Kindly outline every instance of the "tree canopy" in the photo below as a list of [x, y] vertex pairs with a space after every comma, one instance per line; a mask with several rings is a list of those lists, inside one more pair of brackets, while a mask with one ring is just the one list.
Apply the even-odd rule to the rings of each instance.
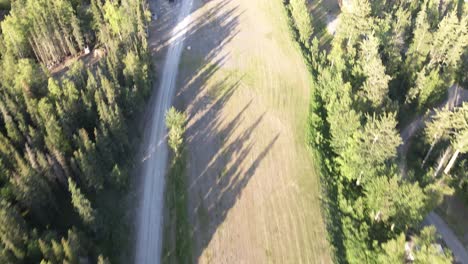
[[[438, 105], [454, 82], [462, 79], [460, 74], [466, 67], [464, 57], [467, 51], [467, 31], [468, 7], [461, 1], [377, 1], [355, 0], [342, 2], [338, 26], [329, 46], [302, 46], [303, 53], [312, 70], [314, 81], [309, 123], [311, 137], [309, 141], [319, 153], [324, 166], [322, 183], [325, 188], [330, 237], [337, 254], [337, 261], [345, 263], [408, 263], [409, 251], [405, 250], [405, 243], [411, 240], [415, 245], [412, 251], [413, 263], [428, 263], [429, 259], [439, 263], [451, 263], [451, 253], [435, 251], [436, 238], [435, 231], [430, 228], [423, 229], [417, 236], [411, 237], [411, 232], [420, 229], [420, 225], [425, 216], [442, 202], [442, 197], [453, 192], [446, 176], [431, 177], [432, 170], [419, 164], [417, 169], [411, 167], [408, 173], [399, 168], [400, 160], [407, 157], [398, 157], [398, 148], [404, 143], [399, 131], [404, 125], [407, 117], [418, 113], [422, 115]], [[467, 125], [464, 105], [452, 111], [441, 110], [430, 116], [425, 133], [429, 143], [450, 144], [455, 152], [445, 171], [449, 172], [452, 161], [466, 152]], [[462, 175], [466, 170], [466, 163], [456, 161], [454, 172]], [[304, 38], [311, 34], [299, 29], [297, 40], [302, 43]], [[316, 31], [311, 36], [319, 37], [324, 33]], [[300, 23], [293, 14], [297, 28]]]
[[[98, 0], [87, 1], [65, 0], [17, 0], [12, 2], [10, 12], [1, 23], [0, 48], [0, 255], [1, 263], [81, 263], [84, 259], [91, 263], [108, 263], [115, 260], [119, 247], [116, 234], [123, 231], [122, 218], [117, 209], [102, 205], [105, 199], [121, 199], [128, 177], [127, 170], [130, 160], [127, 154], [132, 151], [128, 134], [128, 128], [133, 116], [141, 110], [149, 91], [149, 78], [150, 62], [146, 37], [148, 18], [147, 3], [143, 0], [122, 0], [118, 1]], [[101, 56], [95, 64], [85, 64], [82, 59], [85, 47], [101, 51]], [[74, 62], [64, 71], [57, 73], [52, 69], [66, 60]], [[105, 221], [113, 216], [116, 221]]]

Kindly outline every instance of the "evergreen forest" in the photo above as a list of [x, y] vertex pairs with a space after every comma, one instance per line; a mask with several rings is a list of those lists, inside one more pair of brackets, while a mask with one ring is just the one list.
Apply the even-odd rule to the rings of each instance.
[[[468, 206], [468, 102], [450, 105], [452, 91], [468, 89], [468, 2], [461, 0], [341, 0], [336, 32], [329, 33], [322, 17], [316, 17], [309, 7], [327, 0], [284, 0], [291, 35], [301, 50], [313, 83], [307, 122], [308, 143], [320, 168], [322, 209], [335, 262], [355, 264], [370, 263], [454, 263], [453, 253], [441, 241], [434, 226], [423, 226], [423, 219], [440, 208], [448, 196], [456, 196]], [[100, 263], [117, 263], [131, 256], [129, 208], [125, 208], [132, 179], [133, 155], [138, 147], [139, 133], [132, 128], [137, 124], [151, 91], [153, 66], [148, 46], [148, 29], [151, 16], [147, 0], [0, 0], [0, 263]], [[189, 117], [173, 108], [167, 114], [168, 138], [173, 157], [169, 170], [184, 178], [185, 160], [184, 133]], [[177, 240], [185, 244], [179, 251], [190, 250], [191, 229], [186, 218], [187, 188], [181, 177], [168, 189], [181, 197], [174, 201], [178, 207]]]
[[[447, 99], [449, 88], [453, 86], [468, 88], [468, 5], [463, 1], [440, 1], [434, 0], [412, 1], [363, 0], [341, 1], [341, 11], [336, 32], [326, 40], [327, 30], [307, 9], [309, 1], [291, 0], [285, 3], [294, 37], [299, 43], [314, 79], [313, 96], [311, 102], [309, 124], [310, 143], [322, 165], [322, 183], [329, 238], [334, 248], [335, 261], [339, 263], [442, 263], [452, 263], [452, 256], [448, 249], [441, 252], [434, 245], [439, 242], [435, 227], [421, 227], [422, 219], [442, 203], [444, 196], [456, 194], [468, 202], [467, 165], [466, 161], [468, 146], [468, 103], [452, 107], [436, 108]], [[400, 133], [417, 115], [427, 121], [418, 133], [407, 156], [398, 155], [405, 140]], [[436, 159], [446, 150], [448, 154], [444, 164]], [[408, 251], [404, 246], [408, 243], [416, 250]]]
[[[130, 120], [142, 109], [150, 87], [150, 62], [147, 44], [147, 27], [150, 17], [145, 0], [14, 0], [6, 6], [10, 9], [1, 23], [0, 48], [0, 263], [104, 263], [117, 262], [128, 238], [129, 227], [125, 225], [125, 215], [119, 207], [128, 187], [131, 160], [128, 155], [134, 150], [129, 135]], [[58, 71], [57, 67], [71, 61], [70, 65]], [[95, 57], [93, 63], [85, 57]]]

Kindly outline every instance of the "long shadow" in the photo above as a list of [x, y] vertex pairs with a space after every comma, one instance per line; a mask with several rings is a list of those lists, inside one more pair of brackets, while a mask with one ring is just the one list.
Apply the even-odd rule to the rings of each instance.
[[[228, 7], [230, 0], [216, 2], [194, 0], [195, 7], [190, 11], [193, 16], [198, 16], [200, 8], [204, 7], [203, 17], [191, 20], [183, 35], [175, 32], [181, 4], [173, 4], [166, 0], [148, 0], [152, 13], [157, 15], [157, 20], [153, 21], [148, 29], [149, 33], [148, 43], [154, 64], [155, 76], [160, 76], [166, 55], [171, 43], [185, 41], [180, 64], [177, 85], [177, 97], [175, 101], [181, 103], [183, 98], [193, 100], [193, 107], [202, 109], [205, 101], [196, 99], [199, 90], [203, 88], [208, 80], [222, 67], [230, 54], [219, 55], [237, 33], [238, 19], [242, 13], [236, 7]], [[210, 107], [221, 109], [222, 105], [229, 99], [240, 84], [240, 80], [233, 83], [229, 77], [212, 84], [214, 90], [218, 87], [223, 87], [223, 93], [219, 96], [209, 98], [212, 103]], [[153, 90], [147, 110], [141, 118], [140, 127], [143, 134], [144, 142], [151, 136], [148, 130], [143, 128], [152, 120], [152, 106], [155, 102], [158, 93], [160, 77], [156, 77], [153, 84]], [[138, 155], [139, 160], [144, 160], [146, 155], [144, 146]], [[135, 167], [135, 174], [139, 174], [143, 167], [142, 162]], [[142, 180], [138, 177], [135, 181], [135, 186], [142, 186]], [[199, 247], [193, 250], [197, 256]], [[205, 131], [203, 132], [212, 135], [213, 132]], [[139, 211], [135, 210], [135, 215], [139, 215]], [[208, 39], [203, 35], [211, 35]], [[209, 8], [203, 6], [209, 3]], [[201, 166], [208, 166], [201, 162]], [[200, 142], [200, 147], [205, 143]], [[196, 137], [202, 137], [201, 133]], [[175, 0], [180, 2], [185, 0]]]
[[[255, 130], [262, 122], [265, 114], [261, 115], [248, 127], [234, 137], [233, 131], [240, 123], [244, 121], [243, 116], [249, 107], [251, 107], [251, 100], [243, 107], [231, 121], [223, 125], [221, 115], [202, 117], [206, 122], [199, 121], [199, 127], [192, 127], [189, 132], [191, 145], [210, 146], [218, 137], [223, 137], [231, 143], [209, 152], [204, 158], [198, 158], [195, 173], [191, 174], [189, 189], [195, 199], [189, 208], [192, 222], [194, 224], [192, 233], [197, 244], [194, 250], [194, 256], [196, 263], [212, 239], [218, 228], [224, 221], [229, 211], [241, 196], [242, 192], [260, 164], [278, 139], [279, 135], [274, 136], [260, 154], [249, 164], [247, 158], [254, 145], [251, 140]], [[229, 169], [225, 168], [229, 163]], [[220, 100], [216, 103], [224, 101]]]
[[[224, 221], [229, 211], [240, 197], [244, 189], [262, 161], [278, 139], [279, 135], [273, 136], [258, 156], [251, 161], [247, 159], [255, 143], [252, 140], [252, 135], [264, 118], [264, 114], [259, 116], [245, 128], [239, 132], [239, 124], [247, 122], [244, 118], [245, 113], [252, 105], [252, 101], [246, 101], [245, 105], [235, 113], [233, 119], [225, 120], [221, 114], [222, 109], [242, 84], [242, 76], [229, 72], [227, 64], [231, 55], [226, 47], [239, 32], [239, 19], [244, 12], [232, 4], [230, 0], [210, 1], [201, 1], [195, 0], [195, 6], [191, 14], [199, 15], [200, 8], [204, 8], [202, 16], [191, 22], [187, 32], [184, 37], [185, 45], [180, 64], [177, 87], [176, 104], [181, 108], [187, 106], [189, 125], [186, 134], [188, 148], [187, 181], [189, 201], [188, 207], [190, 224], [192, 225], [193, 255], [194, 262], [198, 262], [201, 255], [212, 239], [218, 228]], [[158, 47], [153, 45], [152, 49], [164, 49], [172, 41], [178, 41], [167, 36], [159, 41]]]

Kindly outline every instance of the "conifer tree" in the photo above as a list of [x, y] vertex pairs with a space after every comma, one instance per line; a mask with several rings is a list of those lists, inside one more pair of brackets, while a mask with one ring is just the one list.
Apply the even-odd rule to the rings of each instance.
[[396, 148], [400, 145], [402, 141], [396, 130], [396, 123], [395, 114], [384, 114], [380, 117], [372, 116], [374, 117], [367, 116], [368, 120], [362, 131], [354, 136], [354, 140], [342, 154], [339, 160], [343, 175], [350, 180], [356, 180], [358, 185], [368, 180], [380, 171], [385, 171], [385, 162], [395, 158], [396, 156]]
[[14, 142], [17, 144], [21, 145], [24, 141], [23, 135], [22, 135], [13, 119], [7, 111], [5, 106], [1, 103], [0, 104], [0, 110], [2, 114], [6, 129], [8, 137]]
[[367, 0], [354, 0], [348, 1], [349, 5], [344, 6], [340, 21], [340, 26], [337, 30], [333, 44], [333, 49], [341, 49], [342, 45], [345, 45], [345, 54], [351, 58], [355, 58], [357, 51], [355, 48], [355, 44], [359, 42], [362, 38], [362, 36], [371, 35], [372, 30], [374, 27], [374, 20], [371, 14], [371, 6]]
[[74, 264], [74, 263], [78, 264], [79, 262], [80, 253], [81, 249], [81, 243], [80, 239], [78, 235], [74, 229], [70, 229], [69, 231], [68, 229], [67, 239], [63, 238], [61, 239], [61, 243], [63, 248], [64, 254], [65, 260], [66, 258], [67, 263]]
[[448, 110], [447, 108], [436, 112], [436, 114], [431, 122], [428, 123], [425, 132], [430, 141], [434, 143], [441, 139], [449, 139], [454, 147], [455, 151], [444, 172], [447, 174], [455, 162], [460, 153], [466, 153], [468, 150], [468, 104], [464, 103], [461, 107], [457, 107], [453, 112]]
[[383, 47], [383, 57], [387, 59], [385, 66], [390, 76], [395, 76], [399, 77], [402, 72], [403, 60], [403, 56], [406, 46], [405, 42], [409, 36], [408, 32], [411, 25], [411, 12], [407, 6], [401, 4], [396, 11], [388, 13], [385, 18], [379, 24], [380, 28], [376, 36], [380, 38], [380, 43]]
[[397, 177], [394, 176], [389, 178], [385, 177], [379, 177], [370, 181], [369, 183], [364, 186], [366, 197], [365, 201], [368, 208], [371, 220], [377, 222], [381, 221], [393, 224], [400, 230], [405, 230], [409, 226], [413, 226], [419, 223], [422, 219], [426, 212], [425, 196], [422, 189], [417, 184], [399, 183]]
[[383, 105], [385, 101], [389, 101], [388, 94], [388, 83], [391, 77], [385, 74], [385, 67], [382, 62], [378, 53], [378, 39], [371, 35], [367, 39], [362, 42], [361, 47], [360, 65], [362, 66], [363, 73], [366, 79], [362, 87], [361, 95], [369, 102], [372, 108], [376, 109]]
[[353, 135], [358, 131], [361, 126], [360, 121], [361, 116], [352, 107], [353, 101], [351, 95], [351, 85], [348, 83], [344, 84], [338, 69], [334, 67], [327, 68], [322, 69], [319, 77], [318, 90], [322, 93], [328, 112], [327, 120], [330, 125], [330, 129], [332, 140], [330, 143], [335, 153], [342, 153], [346, 148], [352, 139]]
[[95, 143], [91, 141], [87, 133], [84, 129], [80, 129], [77, 135], [74, 136], [74, 139], [79, 147], [73, 154], [74, 160], [77, 164], [80, 170], [79, 174], [83, 182], [92, 190], [99, 190], [103, 188], [103, 178], [101, 174], [100, 164], [99, 160], [99, 156], [96, 149]]
[[446, 16], [443, 19], [440, 23], [437, 31], [434, 35], [434, 38], [430, 52], [431, 59], [428, 65], [434, 67], [437, 65], [440, 67], [448, 67], [453, 70], [457, 65], [460, 59], [464, 49], [468, 44], [468, 16], [465, 16], [460, 22], [457, 16], [455, 9]]
[[307, 8], [307, 2], [303, 0], [292, 0], [288, 3], [291, 9], [291, 14], [299, 32], [299, 37], [301, 41], [304, 45], [308, 46], [312, 36], [313, 28], [311, 18]]
[[44, 212], [40, 210], [46, 206], [55, 207], [51, 188], [46, 179], [32, 168], [19, 154], [15, 154], [15, 158], [17, 170], [14, 177], [10, 178], [10, 182], [15, 188], [15, 194], [18, 200], [22, 202], [26, 206], [33, 210], [38, 217], [42, 217]]
[[81, 191], [70, 177], [68, 181], [69, 186], [69, 190], [71, 194], [72, 200], [72, 205], [73, 205], [75, 209], [81, 217], [84, 223], [88, 224], [92, 224], [95, 220], [96, 213], [94, 209], [92, 208], [91, 203]]
[[5, 249], [11, 251], [18, 261], [20, 261], [24, 259], [26, 252], [25, 244], [28, 238], [27, 233], [26, 226], [25, 222], [18, 211], [10, 204], [3, 200], [0, 203], [0, 241]]
[[425, 109], [431, 102], [431, 98], [437, 98], [447, 90], [446, 84], [440, 77], [438, 70], [433, 70], [427, 73], [428, 68], [424, 67], [417, 75], [416, 83], [414, 87], [410, 88], [406, 102], [408, 103], [415, 102], [418, 110]]
[[183, 141], [184, 125], [185, 127], [186, 118], [184, 114], [178, 111], [173, 107], [171, 107], [166, 114], [166, 125], [169, 131], [168, 133], [169, 135], [168, 144], [175, 154], [177, 156], [181, 154], [181, 149]]
[[431, 48], [432, 33], [428, 22], [426, 10], [425, 6], [423, 5], [416, 18], [415, 28], [413, 31], [414, 36], [411, 44], [407, 53], [407, 58], [406, 63], [409, 74], [413, 76], [421, 70], [426, 60]]

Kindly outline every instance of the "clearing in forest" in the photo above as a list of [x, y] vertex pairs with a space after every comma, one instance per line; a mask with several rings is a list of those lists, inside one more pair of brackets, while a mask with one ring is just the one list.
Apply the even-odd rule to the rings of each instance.
[[311, 79], [300, 53], [289, 34], [287, 19], [281, 1], [219, 0], [206, 1], [194, 0], [192, 19], [186, 38], [180, 65], [176, 103], [186, 109], [188, 120], [186, 137], [187, 145], [187, 178], [189, 218], [192, 230], [192, 257], [195, 262], [204, 263], [331, 263], [331, 258], [325, 225], [321, 214], [319, 176], [311, 154], [306, 145], [307, 118]]

